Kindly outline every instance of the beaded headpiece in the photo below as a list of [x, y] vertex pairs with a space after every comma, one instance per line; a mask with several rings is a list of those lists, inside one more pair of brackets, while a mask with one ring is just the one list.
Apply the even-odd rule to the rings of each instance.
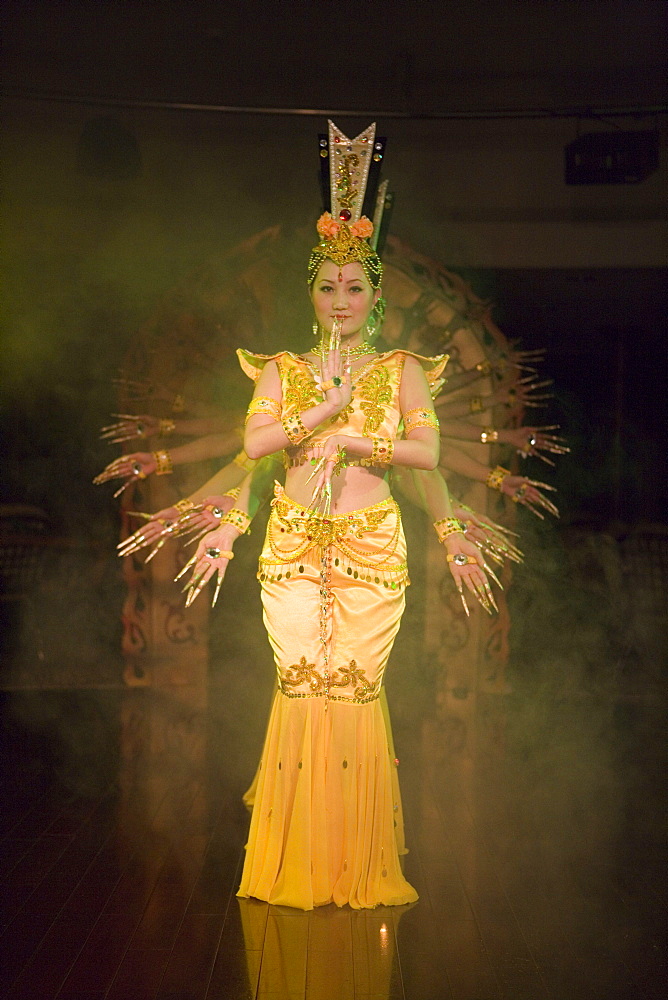
[[[319, 268], [325, 260], [332, 260], [340, 267], [353, 262], [360, 263], [373, 288], [377, 289], [381, 284], [383, 267], [376, 251], [383, 205], [387, 197], [386, 184], [381, 186], [381, 198], [377, 199], [379, 174], [385, 147], [385, 138], [375, 138], [375, 124], [371, 125], [353, 140], [348, 139], [330, 119], [328, 135], [319, 135], [324, 212], [318, 221], [317, 228], [321, 241], [311, 252], [308, 267], [308, 284], [312, 283]], [[368, 216], [373, 214], [373, 224]]]

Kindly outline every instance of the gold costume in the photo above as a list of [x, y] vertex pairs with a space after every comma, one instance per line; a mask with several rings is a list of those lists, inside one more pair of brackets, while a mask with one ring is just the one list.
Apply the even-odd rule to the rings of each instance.
[[[254, 805], [239, 895], [304, 909], [333, 902], [358, 908], [414, 902], [418, 895], [403, 877], [398, 855], [404, 852], [402, 813], [391, 734], [382, 696], [383, 677], [404, 607], [408, 576], [404, 535], [398, 506], [391, 497], [366, 508], [324, 518], [292, 500], [277, 483], [259, 568], [265, 622], [277, 665], [277, 687], [256, 784], [247, 797]], [[289, 465], [313, 460], [329, 434], [400, 436], [399, 386], [406, 352], [394, 351], [380, 357], [353, 374], [354, 394], [348, 409], [286, 454]], [[321, 399], [310, 365], [298, 355], [275, 355], [282, 383], [282, 417], [301, 411]], [[239, 352], [243, 369], [255, 379], [268, 358]], [[430, 382], [437, 380], [448, 359], [419, 358]]]

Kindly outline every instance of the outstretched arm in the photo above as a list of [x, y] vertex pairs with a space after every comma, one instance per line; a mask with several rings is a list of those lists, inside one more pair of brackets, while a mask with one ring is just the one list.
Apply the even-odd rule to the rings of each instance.
[[525, 506], [543, 520], [544, 516], [538, 508], [542, 508], [558, 518], [559, 512], [555, 505], [544, 496], [542, 490], [554, 492], [555, 488], [546, 483], [535, 481], [523, 476], [514, 476], [507, 470], [498, 465], [494, 470], [484, 465], [454, 446], [446, 443], [441, 452], [441, 464], [444, 469], [459, 473], [467, 478], [480, 482], [508, 496], [515, 502]]
[[239, 427], [220, 434], [208, 435], [169, 450], [163, 449], [151, 452], [132, 453], [120, 456], [108, 465], [92, 482], [98, 485], [115, 478], [123, 478], [127, 481], [114, 495], [119, 496], [135, 478], [142, 479], [153, 473], [160, 475], [171, 474], [175, 465], [188, 464], [224, 456], [238, 448], [242, 432]]
[[219, 527], [206, 533], [200, 540], [195, 554], [177, 576], [177, 580], [191, 569], [192, 577], [184, 589], [188, 590], [186, 608], [194, 601], [211, 578], [217, 576], [212, 606], [216, 603], [227, 567], [234, 555], [233, 546], [239, 536], [247, 531], [253, 518], [270, 493], [276, 467], [275, 460], [269, 459], [258, 463], [254, 471], [244, 480], [234, 506], [222, 519]]

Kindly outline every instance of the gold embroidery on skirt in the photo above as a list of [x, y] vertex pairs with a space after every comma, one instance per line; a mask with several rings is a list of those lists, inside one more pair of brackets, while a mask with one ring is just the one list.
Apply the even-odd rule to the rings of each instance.
[[[299, 663], [289, 666], [279, 678], [279, 685], [281, 692], [289, 697], [308, 697], [327, 696], [330, 700], [351, 701], [360, 704], [375, 700], [380, 694], [381, 682], [372, 683], [366, 676], [364, 670], [358, 666], [355, 660], [351, 660], [349, 665], [333, 672], [328, 679], [315, 668], [315, 664], [307, 662], [306, 658], [301, 656]], [[340, 688], [352, 687], [351, 696], [333, 695], [328, 689], [333, 687]], [[298, 692], [291, 690], [304, 683], [308, 684], [310, 690], [306, 692]]]

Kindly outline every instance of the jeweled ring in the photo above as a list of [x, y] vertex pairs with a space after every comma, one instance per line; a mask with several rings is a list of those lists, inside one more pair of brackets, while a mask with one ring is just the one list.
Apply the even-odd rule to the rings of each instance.
[[348, 381], [346, 376], [334, 376], [330, 379], [322, 382], [320, 388], [322, 392], [326, 392], [333, 388], [338, 388], [343, 385]]
[[477, 565], [478, 561], [475, 557], [467, 555], [463, 553], [455, 553], [457, 554], [448, 553], [446, 557], [447, 562], [451, 562], [458, 566], [464, 566], [469, 564], [473, 565]]
[[526, 495], [527, 489], [527, 485], [528, 484], [524, 483], [519, 486], [512, 499], [518, 501]]
[[221, 550], [216, 547], [210, 547], [205, 550], [205, 553], [208, 558], [215, 559], [219, 558], [221, 554]]
[[537, 442], [537, 436], [533, 435], [527, 439], [527, 445], [528, 447], [532, 447], [536, 446]]

